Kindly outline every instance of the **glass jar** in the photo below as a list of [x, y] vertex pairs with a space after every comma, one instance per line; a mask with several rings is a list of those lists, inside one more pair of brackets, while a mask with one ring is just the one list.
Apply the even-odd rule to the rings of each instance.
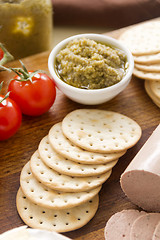
[[53, 26], [52, 5], [51, 0], [0, 0], [0, 41], [14, 57], [16, 59], [22, 58], [31, 55], [48, 50], [50, 49], [51, 45], [52, 34]]

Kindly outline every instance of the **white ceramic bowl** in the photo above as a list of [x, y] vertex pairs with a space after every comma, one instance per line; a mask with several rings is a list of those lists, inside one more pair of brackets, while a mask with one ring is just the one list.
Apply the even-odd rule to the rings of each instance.
[[[120, 92], [124, 90], [129, 83], [130, 82], [134, 66], [134, 62], [133, 57], [130, 51], [120, 42], [119, 41], [112, 38], [111, 37], [100, 34], [78, 34], [80, 35], [75, 35], [64, 40], [59, 43], [54, 47], [49, 56], [48, 63], [48, 65], [49, 71], [53, 79], [53, 80], [58, 88], [60, 90], [69, 98], [74, 101], [82, 104], [93, 105], [100, 104], [106, 102], [110, 100], [120, 93]], [[111, 45], [124, 51], [127, 57], [127, 60], [129, 64], [126, 75], [125, 75], [121, 81], [114, 85], [101, 89], [88, 90], [84, 89], [77, 88], [69, 85], [60, 79], [57, 74], [55, 70], [55, 62], [56, 56], [60, 50], [64, 48], [68, 42], [76, 38], [83, 38], [81, 37], [85, 37], [102, 43]]]

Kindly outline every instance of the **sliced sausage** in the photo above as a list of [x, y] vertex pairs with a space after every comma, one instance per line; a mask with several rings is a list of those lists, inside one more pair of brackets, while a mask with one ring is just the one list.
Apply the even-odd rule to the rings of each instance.
[[160, 212], [160, 124], [158, 126], [131, 162], [127, 168], [121, 176], [120, 182], [122, 189], [130, 200], [135, 204], [147, 211]]
[[159, 222], [156, 227], [153, 234], [152, 239], [153, 240], [160, 240], [160, 222]]
[[111, 217], [108, 221], [105, 228], [104, 232], [105, 238], [107, 240], [127, 240], [129, 239], [131, 227], [133, 223], [138, 217], [143, 215], [147, 213], [143, 212], [140, 212], [137, 210], [124, 210], [120, 212], [118, 212]]
[[130, 234], [130, 238], [127, 239], [134, 240], [152, 240], [152, 238], [155, 228], [157, 224], [160, 220], [160, 214], [158, 213], [151, 213], [141, 216], [135, 220], [131, 228]]

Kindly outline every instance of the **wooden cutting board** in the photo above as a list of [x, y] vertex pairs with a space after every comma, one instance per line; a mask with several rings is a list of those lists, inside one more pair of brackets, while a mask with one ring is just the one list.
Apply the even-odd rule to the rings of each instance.
[[[80, 108], [95, 108], [115, 111], [124, 114], [138, 122], [142, 128], [143, 132], [140, 141], [132, 148], [128, 150], [126, 154], [122, 157], [114, 168], [110, 179], [104, 183], [100, 193], [100, 201], [98, 210], [94, 218], [85, 226], [78, 230], [63, 234], [71, 238], [79, 240], [85, 239], [90, 240], [100, 240], [104, 239], [104, 228], [107, 221], [115, 212], [125, 209], [136, 209], [137, 207], [130, 202], [121, 190], [119, 182], [120, 176], [125, 169], [159, 123], [160, 121], [160, 109], [153, 103], [144, 90], [144, 81], [132, 76], [132, 80], [126, 89], [111, 101], [101, 105], [92, 107], [78, 104], [70, 100], [57, 90], [57, 96], [55, 102], [50, 111], [39, 117], [32, 117], [24, 116], [20, 130], [13, 137], [6, 141], [0, 143], [0, 233], [10, 229], [24, 224], [18, 215], [15, 202], [16, 194], [19, 187], [19, 180], [20, 172], [25, 163], [28, 161], [37, 148], [40, 141], [48, 132], [52, 125], [62, 120], [64, 116], [71, 111]], [[29, 57], [22, 60], [28, 69], [42, 69], [48, 71], [47, 62], [49, 52], [39, 54]], [[14, 74], [4, 72], [0, 72], [0, 80], [5, 82], [3, 90], [3, 94], [6, 92], [9, 81]], [[120, 29], [106, 34], [117, 38], [124, 29]], [[20, 66], [18, 61], [11, 62], [7, 65], [15, 67]]]

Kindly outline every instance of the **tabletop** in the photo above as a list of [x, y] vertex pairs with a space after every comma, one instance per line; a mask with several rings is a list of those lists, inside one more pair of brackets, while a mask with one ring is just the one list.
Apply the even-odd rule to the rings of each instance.
[[[15, 200], [16, 198], [16, 194], [20, 184], [19, 178], [21, 169], [29, 160], [32, 155], [37, 149], [40, 141], [48, 132], [52, 125], [62, 120], [66, 114], [76, 109], [83, 108], [95, 108], [114, 111], [121, 113], [135, 120], [142, 127], [142, 137], [136, 145], [127, 151], [125, 155], [120, 158], [117, 164], [113, 169], [111, 177], [104, 183], [99, 195], [100, 197], [100, 201], [97, 213], [89, 223], [80, 229], [63, 234], [73, 239], [82, 240], [82, 239], [95, 240], [104, 239], [104, 228], [107, 221], [113, 214], [124, 209], [136, 209], [138, 208], [129, 201], [122, 191], [119, 182], [120, 176], [133, 158], [160, 122], [160, 110], [151, 100], [146, 93], [144, 87], [144, 81], [133, 76], [131, 81], [127, 88], [116, 97], [107, 103], [96, 106], [88, 106], [79, 104], [72, 101], [67, 98], [58, 90], [55, 102], [48, 112], [38, 117], [23, 116], [22, 124], [18, 132], [8, 140], [0, 142], [0, 227], [0, 233], [1, 233], [12, 228], [24, 225], [17, 212]], [[25, 58], [23, 61], [27, 68], [35, 70], [40, 69], [48, 71], [47, 60], [50, 52], [46, 52]], [[12, 73], [2, 72], [0, 74], [0, 81], [4, 81], [3, 93], [6, 93], [9, 81], [13, 75]], [[111, 36], [117, 38], [124, 29], [120, 29], [106, 34]], [[7, 66], [17, 67], [21, 64], [17, 61], [12, 62], [7, 64]]]

